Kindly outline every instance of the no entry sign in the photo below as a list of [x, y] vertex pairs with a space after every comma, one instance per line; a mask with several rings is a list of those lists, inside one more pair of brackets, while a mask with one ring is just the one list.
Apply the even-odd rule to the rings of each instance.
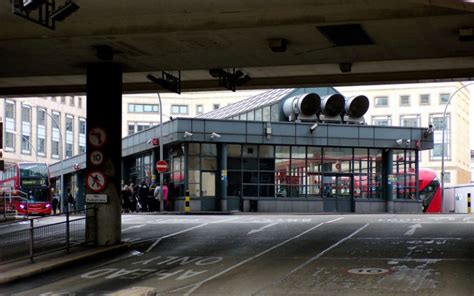
[[164, 160], [160, 160], [156, 162], [156, 170], [160, 173], [162, 173], [167, 172], [168, 168], [168, 163]]

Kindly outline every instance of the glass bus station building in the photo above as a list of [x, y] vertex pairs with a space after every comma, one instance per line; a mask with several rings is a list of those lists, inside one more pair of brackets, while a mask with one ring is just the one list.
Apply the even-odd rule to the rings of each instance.
[[[422, 203], [418, 189], [418, 151], [433, 148], [433, 132], [428, 128], [373, 126], [365, 124], [362, 117], [368, 107], [363, 100], [352, 107], [366, 110], [358, 114], [347, 109], [350, 99], [345, 99], [332, 88], [302, 88], [298, 89], [275, 89], [241, 101], [194, 118], [177, 118], [163, 123], [163, 135], [160, 135], [160, 127], [156, 126], [124, 138], [122, 142], [122, 178], [123, 183], [160, 182], [154, 164], [160, 159], [158, 146], [154, 145], [153, 139], [159, 139], [164, 146], [164, 158], [169, 164], [169, 169], [163, 178], [169, 183], [173, 183], [179, 190], [179, 196], [174, 211], [183, 211], [185, 193], [189, 189], [191, 212], [214, 211], [300, 212], [305, 213], [337, 212], [374, 213], [394, 212], [399, 213], [422, 213]], [[77, 188], [78, 206], [84, 205], [85, 154], [64, 160], [62, 172], [66, 174], [65, 188]], [[51, 166], [51, 177], [59, 178], [61, 173], [60, 162]], [[331, 108], [340, 110], [342, 97], [344, 110], [331, 112]], [[329, 100], [338, 97], [336, 104]]]

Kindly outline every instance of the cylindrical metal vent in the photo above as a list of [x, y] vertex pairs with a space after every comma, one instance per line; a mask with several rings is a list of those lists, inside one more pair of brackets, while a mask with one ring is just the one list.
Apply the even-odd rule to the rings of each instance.
[[369, 100], [366, 96], [362, 95], [346, 99], [345, 104], [345, 111], [348, 116], [357, 118], [362, 116], [368, 111], [369, 107]]
[[332, 94], [334, 95], [327, 96], [321, 99], [321, 105], [322, 113], [327, 116], [333, 117], [338, 115], [342, 112], [344, 111], [345, 99], [341, 94]]
[[310, 116], [320, 112], [321, 105], [321, 99], [319, 95], [315, 93], [308, 93], [288, 98], [284, 103], [283, 107], [283, 111], [285, 116], [289, 117], [291, 113], [302, 114], [308, 116]]

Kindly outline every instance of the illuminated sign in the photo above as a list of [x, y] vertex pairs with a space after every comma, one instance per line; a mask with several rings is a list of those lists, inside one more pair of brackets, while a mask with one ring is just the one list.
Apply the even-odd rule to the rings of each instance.
[[22, 178], [21, 182], [21, 186], [32, 186], [39, 185], [43, 186], [46, 185], [46, 179], [29, 179], [23, 180]]

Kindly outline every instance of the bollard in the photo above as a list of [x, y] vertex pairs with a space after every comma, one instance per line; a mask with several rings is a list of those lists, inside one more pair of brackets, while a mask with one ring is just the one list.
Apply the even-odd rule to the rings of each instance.
[[467, 213], [470, 214], [471, 212], [471, 193], [468, 193], [467, 196]]
[[190, 191], [188, 190], [186, 190], [185, 199], [185, 212], [186, 214], [190, 213]]

